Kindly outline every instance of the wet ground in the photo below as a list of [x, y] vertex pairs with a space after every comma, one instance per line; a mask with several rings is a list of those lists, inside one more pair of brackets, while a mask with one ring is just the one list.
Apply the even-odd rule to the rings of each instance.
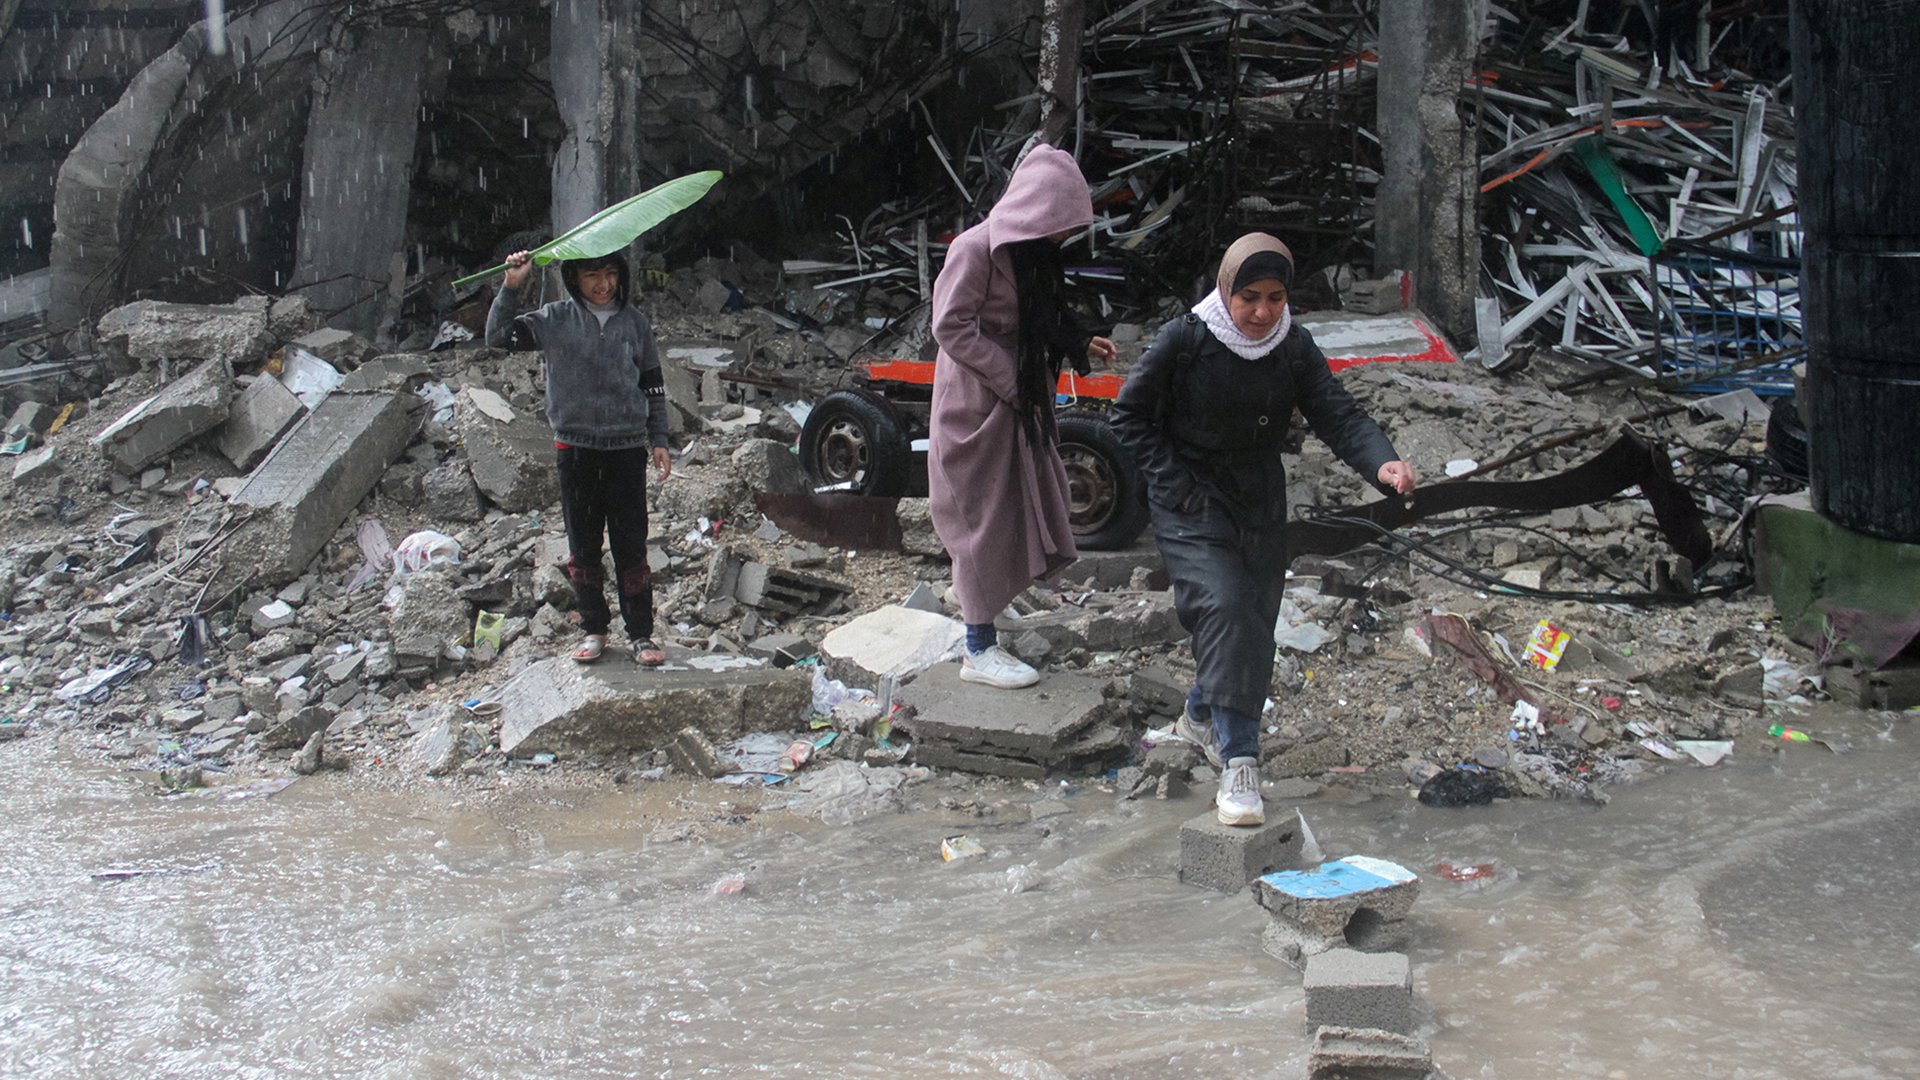
[[[157, 798], [127, 776], [67, 758], [48, 737], [0, 745], [0, 798], [12, 827], [0, 859], [0, 1075], [494, 1077], [713, 1076], [1302, 1076], [1307, 1048], [1299, 974], [1258, 950], [1264, 915], [1247, 896], [1209, 895], [1174, 882], [1177, 827], [1201, 801], [1122, 803], [1087, 786], [1066, 796], [945, 779], [913, 790], [926, 809], [834, 827], [759, 807], [761, 796], [705, 783], [613, 787], [600, 774], [511, 776], [474, 786], [381, 791], [348, 774], [307, 778], [268, 798]], [[1835, 712], [1800, 722], [1850, 739], [1852, 752], [1746, 742], [1717, 770], [1677, 769], [1616, 791], [1610, 807], [1534, 802], [1440, 811], [1407, 799], [1333, 791], [1302, 806], [1324, 852], [1379, 854], [1424, 873], [1411, 956], [1436, 1060], [1454, 1077], [1894, 1078], [1920, 1076], [1920, 925], [1908, 912], [1920, 878], [1920, 728], [1915, 721]], [[938, 857], [940, 837], [965, 831], [989, 853], [948, 865]], [[1438, 862], [1497, 865], [1498, 877], [1458, 885], [1431, 872]], [[994, 808], [985, 818], [936, 805], [944, 793]], [[744, 892], [716, 895], [713, 885], [739, 874]], [[157, 873], [96, 879], [108, 868]]]

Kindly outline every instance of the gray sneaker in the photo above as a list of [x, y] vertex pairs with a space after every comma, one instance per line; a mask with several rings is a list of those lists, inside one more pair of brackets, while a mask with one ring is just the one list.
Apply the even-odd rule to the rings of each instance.
[[1221, 778], [1216, 799], [1216, 817], [1221, 824], [1231, 826], [1256, 826], [1264, 823], [1264, 805], [1260, 790], [1260, 780], [1257, 758], [1238, 757], [1230, 760]]
[[1193, 717], [1189, 708], [1183, 706], [1182, 714], [1176, 723], [1175, 732], [1179, 737], [1193, 743], [1202, 749], [1211, 765], [1217, 770], [1222, 769], [1223, 764], [1218, 752], [1215, 734], [1210, 724], [1202, 724]]

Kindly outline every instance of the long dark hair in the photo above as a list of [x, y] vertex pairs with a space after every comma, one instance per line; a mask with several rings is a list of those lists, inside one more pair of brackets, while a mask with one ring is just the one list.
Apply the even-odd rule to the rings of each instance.
[[1022, 410], [1021, 422], [1029, 440], [1036, 445], [1051, 444], [1057, 437], [1053, 400], [1063, 363], [1077, 346], [1082, 355], [1075, 360], [1076, 371], [1084, 369], [1087, 336], [1063, 300], [1064, 270], [1058, 243], [1042, 238], [1005, 244], [1013, 268], [1018, 320], [1017, 353], [1017, 390]]

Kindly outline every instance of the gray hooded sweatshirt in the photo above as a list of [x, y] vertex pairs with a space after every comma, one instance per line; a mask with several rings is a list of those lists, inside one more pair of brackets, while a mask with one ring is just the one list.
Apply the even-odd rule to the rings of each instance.
[[586, 449], [613, 450], [668, 446], [669, 426], [661, 363], [650, 323], [636, 307], [624, 305], [603, 323], [584, 303], [569, 297], [526, 312], [520, 290], [502, 287], [488, 313], [486, 340], [493, 347], [523, 350], [541, 348], [545, 359], [547, 415], [557, 442]]

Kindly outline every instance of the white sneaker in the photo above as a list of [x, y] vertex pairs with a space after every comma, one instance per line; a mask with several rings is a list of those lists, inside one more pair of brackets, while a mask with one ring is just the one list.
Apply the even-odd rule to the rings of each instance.
[[1040, 675], [1034, 668], [1016, 658], [997, 644], [978, 654], [964, 655], [960, 677], [962, 681], [979, 683], [1001, 689], [1013, 689], [1031, 686], [1039, 681]]
[[1216, 817], [1221, 824], [1231, 826], [1251, 826], [1264, 824], [1264, 807], [1260, 789], [1260, 778], [1257, 759], [1248, 757], [1238, 757], [1230, 760], [1221, 778], [1216, 801]]
[[1215, 733], [1210, 724], [1201, 724], [1191, 713], [1189, 707], [1183, 706], [1182, 714], [1176, 723], [1175, 732], [1179, 737], [1193, 743], [1203, 750], [1209, 763], [1217, 770], [1222, 769], [1223, 765], [1217, 749]]

